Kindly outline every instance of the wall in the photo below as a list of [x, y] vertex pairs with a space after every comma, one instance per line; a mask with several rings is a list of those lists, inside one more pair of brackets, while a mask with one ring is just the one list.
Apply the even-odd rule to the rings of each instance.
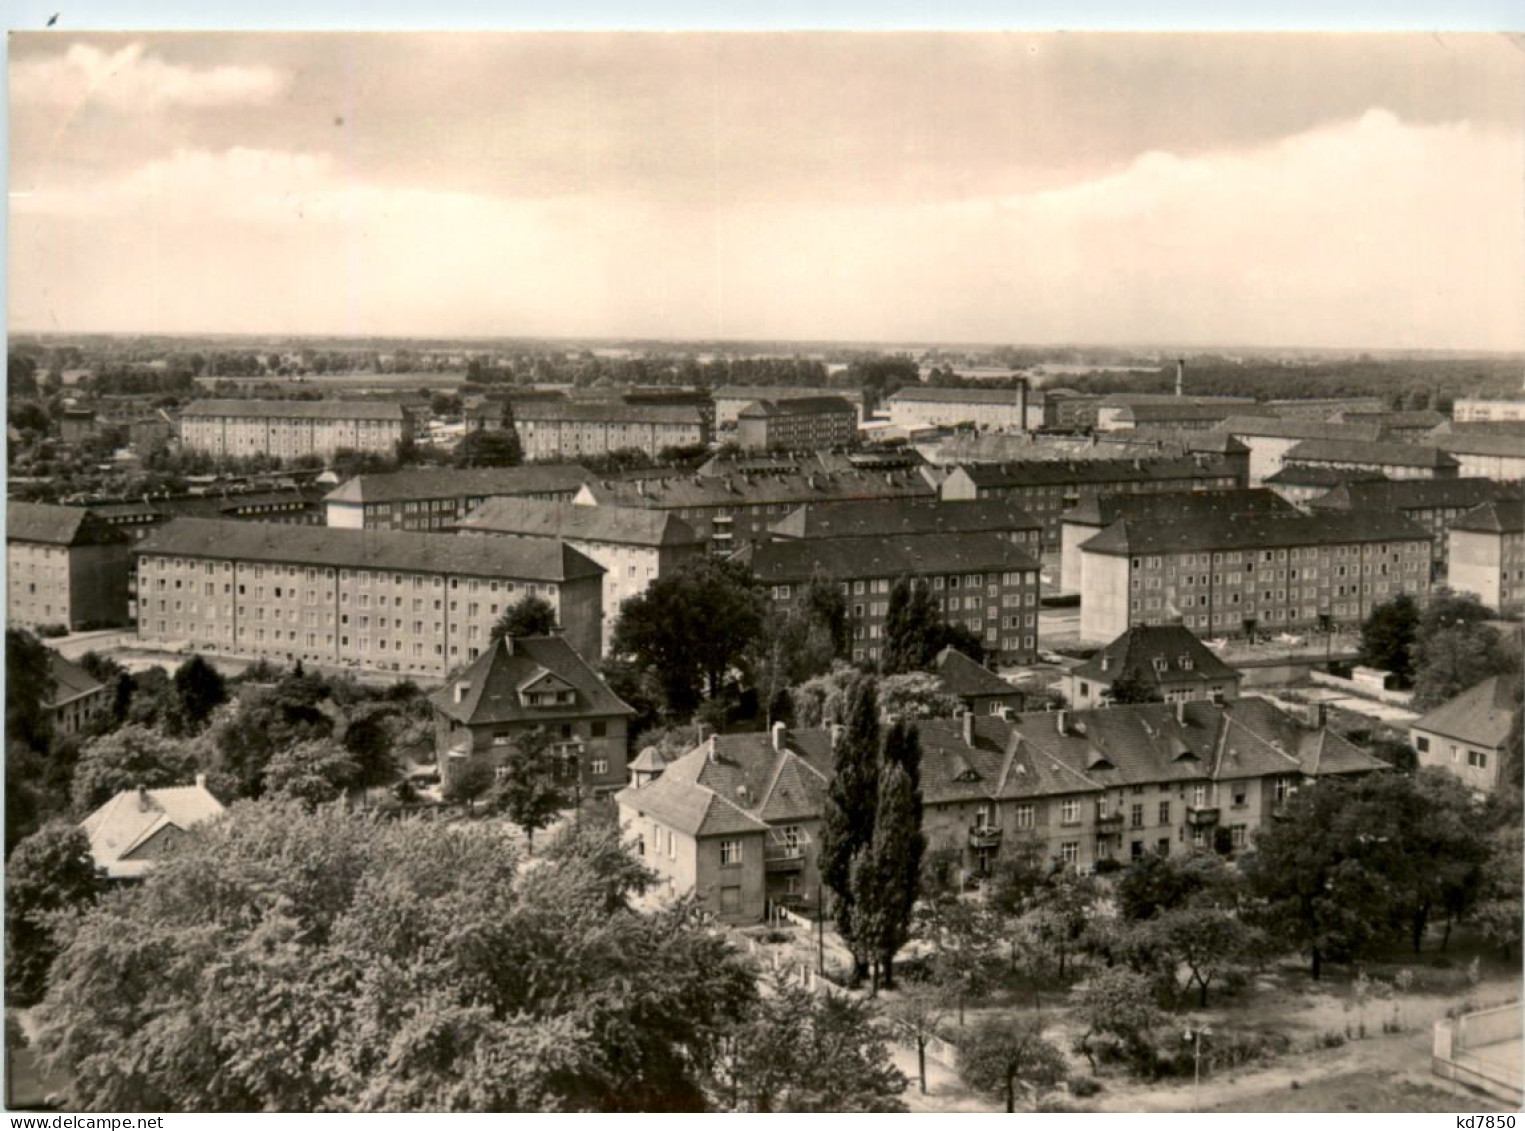
[[130, 543], [125, 540], [120, 543], [75, 546], [70, 549], [70, 573], [69, 578], [71, 627], [87, 624], [118, 626], [128, 624], [128, 580], [132, 567]]
[[1500, 601], [1500, 579], [1502, 540], [1500, 536], [1487, 533], [1452, 529], [1449, 533], [1449, 551], [1448, 584], [1456, 593], [1470, 593], [1479, 597], [1487, 605], [1497, 607]]
[[1123, 556], [1092, 553], [1081, 551], [1082, 594], [1080, 640], [1107, 643], [1126, 631], [1129, 625], [1128, 603], [1129, 559]]
[[[726, 923], [753, 923], [762, 921], [765, 909], [764, 833], [756, 832], [713, 837], [702, 837], [696, 843], [695, 890], [705, 907]], [[721, 865], [721, 845], [723, 840], [740, 840], [742, 845], [742, 858], [739, 864]], [[739, 905], [735, 911], [722, 911], [722, 888], [735, 887], [739, 889]]]
[[1060, 591], [1067, 594], [1083, 592], [1082, 567], [1080, 545], [1100, 533], [1103, 527], [1064, 521], [1061, 525], [1061, 572]]
[[[1475, 743], [1469, 743], [1434, 732], [1410, 728], [1410, 742], [1421, 766], [1441, 769], [1452, 775], [1477, 793], [1491, 792], [1497, 781], [1501, 754], [1497, 750]], [[1486, 760], [1486, 766], [1471, 765], [1469, 757], [1479, 757]], [[1421, 749], [1421, 744], [1427, 745], [1429, 749]]]

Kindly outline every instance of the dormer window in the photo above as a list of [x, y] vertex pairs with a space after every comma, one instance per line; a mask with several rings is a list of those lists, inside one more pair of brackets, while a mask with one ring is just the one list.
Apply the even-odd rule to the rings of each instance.
[[1182, 672], [1187, 672], [1191, 671], [1191, 656], [1182, 656], [1179, 660], [1175, 661], [1181, 665]]
[[1152, 662], [1152, 666], [1157, 673], [1165, 673], [1168, 669], [1168, 661], [1162, 657], [1155, 657]]

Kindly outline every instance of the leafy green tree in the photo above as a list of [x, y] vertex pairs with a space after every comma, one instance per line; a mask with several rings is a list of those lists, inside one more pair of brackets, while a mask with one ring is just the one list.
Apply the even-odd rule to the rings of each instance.
[[906, 1079], [894, 1066], [890, 1051], [871, 1007], [863, 1001], [842, 993], [813, 994], [793, 975], [776, 971], [755, 1004], [750, 1017], [731, 1034], [729, 1055], [720, 1063], [715, 1090], [721, 1106], [737, 1112], [902, 1112]]
[[1187, 986], [1196, 985], [1199, 991], [1199, 1007], [1208, 1008], [1209, 986], [1225, 972], [1251, 963], [1262, 948], [1263, 939], [1259, 932], [1244, 923], [1232, 912], [1205, 906], [1183, 906], [1162, 912], [1144, 925], [1151, 941], [1167, 959], [1171, 970], [1184, 969], [1187, 975]]
[[263, 791], [266, 765], [278, 751], [299, 743], [329, 738], [334, 730], [336, 711], [322, 709], [329, 690], [321, 680], [303, 673], [299, 666], [281, 677], [274, 687], [250, 692], [246, 687], [236, 702], [217, 714], [208, 730], [215, 752], [216, 768], [231, 779], [239, 796], [258, 797]]
[[1525, 848], [1522, 844], [1522, 831], [1518, 825], [1497, 828], [1489, 834], [1490, 860], [1484, 871], [1484, 883], [1473, 913], [1473, 919], [1483, 936], [1500, 949], [1506, 958], [1512, 959], [1519, 948], [1525, 914], [1525, 902], [1522, 898], [1522, 878], [1525, 874]]
[[927, 1092], [926, 1051], [931, 1040], [940, 1037], [946, 1010], [941, 999], [930, 986], [922, 985], [905, 990], [887, 1009], [888, 1016], [898, 1025], [901, 1031], [915, 1045], [918, 1063], [918, 1082], [920, 1091], [924, 1096]]
[[1110, 702], [1117, 705], [1140, 704], [1164, 702], [1158, 686], [1145, 680], [1140, 670], [1135, 667], [1122, 674], [1108, 687], [1106, 695]]
[[632, 844], [621, 839], [620, 830], [612, 824], [592, 822], [573, 822], [565, 825], [555, 833], [542, 852], [542, 859], [558, 870], [571, 876], [578, 885], [602, 893], [602, 904], [607, 915], [629, 909], [631, 897], [644, 893], [658, 882], [658, 877], [636, 855]]
[[1050, 874], [1035, 893], [1025, 918], [1031, 931], [1033, 940], [1043, 957], [1051, 956], [1057, 977], [1062, 980], [1067, 977], [1069, 959], [1078, 948], [1082, 934], [1097, 902], [1098, 894], [1095, 881], [1067, 869]]
[[492, 789], [496, 780], [494, 767], [488, 759], [475, 755], [446, 775], [442, 797], [448, 804], [463, 805], [474, 811], [476, 801]]
[[501, 468], [519, 466], [523, 461], [523, 450], [516, 431], [512, 428], [503, 430], [479, 430], [470, 432], [458, 442], [454, 455], [454, 465], [458, 468]]
[[907, 578], [901, 577], [892, 588], [887, 606], [884, 628], [884, 644], [881, 656], [881, 671], [886, 675], [926, 669], [936, 655], [935, 642], [940, 619], [927, 584], [921, 580], [914, 584]]
[[657, 580], [645, 592], [624, 602], [615, 626], [611, 651], [632, 658], [638, 667], [652, 673], [661, 688], [667, 711], [685, 719], [697, 708], [703, 696], [716, 697], [729, 674], [743, 658], [762, 630], [764, 601], [755, 577], [744, 565], [710, 556], [687, 561], [671, 575]]
[[1413, 647], [1417, 638], [1420, 616], [1418, 606], [1410, 595], [1402, 592], [1390, 600], [1374, 606], [1361, 628], [1359, 657], [1362, 664], [1390, 672], [1407, 685], [1413, 674]]
[[6, 984], [8, 1005], [27, 1006], [39, 1001], [46, 990], [49, 967], [59, 951], [59, 916], [85, 909], [106, 889], [95, 864], [84, 832], [75, 825], [53, 821], [21, 841], [7, 860], [5, 874]]
[[608, 910], [606, 885], [569, 869], [523, 868], [492, 826], [373, 821], [330, 805], [315, 810], [271, 801], [236, 805], [224, 819], [197, 830], [136, 889], [115, 893], [88, 911], [62, 953], [40, 1017], [39, 1043], [50, 1064], [71, 1079], [72, 1105], [97, 1110], [139, 1107], [173, 1111], [582, 1110], [696, 1110], [705, 1104], [704, 1068], [720, 1054], [723, 1036], [746, 1016], [756, 996], [751, 976], [724, 939], [702, 926], [687, 903], [648, 914]]
[[1416, 663], [1413, 706], [1419, 710], [1427, 710], [1446, 702], [1489, 677], [1518, 671], [1518, 659], [1512, 649], [1506, 647], [1500, 634], [1488, 625], [1479, 623], [1463, 623], [1422, 636], [1416, 647]]
[[832, 664], [828, 671], [806, 681], [793, 689], [791, 694], [794, 704], [796, 725], [808, 728], [826, 726], [846, 718], [847, 691], [860, 676], [858, 670], [846, 663], [838, 661]]
[[1036, 1096], [1060, 1083], [1066, 1077], [1066, 1063], [1062, 1052], [1043, 1037], [1041, 1021], [1033, 1017], [1020, 1016], [993, 1019], [983, 1022], [961, 1045], [958, 1057], [958, 1069], [961, 1079], [973, 1090], [1004, 1098], [1007, 1113], [1015, 1112], [1017, 1097], [1030, 1093]]
[[1099, 1056], [1113, 1051], [1136, 1063], [1147, 1054], [1149, 1032], [1162, 1021], [1162, 1015], [1155, 1003], [1153, 983], [1148, 977], [1125, 966], [1112, 966], [1099, 971], [1091, 977], [1079, 993], [1074, 1019], [1085, 1028], [1075, 1039], [1075, 1050], [1085, 1056], [1093, 1073], [1097, 1070]]
[[277, 752], [268, 763], [265, 773], [265, 790], [274, 796], [291, 798], [309, 807], [330, 803], [342, 797], [346, 789], [360, 780], [360, 768], [343, 747], [329, 740], [314, 740], [300, 743]]
[[52, 737], [52, 730], [46, 708], [52, 697], [54, 687], [48, 650], [33, 634], [21, 629], [7, 628], [5, 677], [6, 691], [6, 737], [8, 743], [20, 743], [40, 753], [46, 752]]
[[399, 718], [392, 704], [365, 704], [352, 707], [343, 726], [341, 742], [357, 768], [359, 782], [370, 785], [385, 784], [397, 774], [397, 763], [393, 756], [394, 727], [401, 732], [408, 724]]
[[960, 899], [956, 894], [944, 893], [920, 902], [916, 908], [915, 933], [930, 949], [933, 980], [948, 1000], [955, 1004], [960, 1027], [964, 1026], [967, 1003], [984, 995], [994, 983], [994, 940], [997, 928], [994, 912], [983, 903]]
[[154, 788], [190, 785], [201, 767], [194, 749], [182, 740], [167, 738], [159, 733], [137, 725], [127, 725], [116, 731], [91, 740], [83, 747], [75, 771], [72, 794], [73, 808], [81, 815], [87, 814], [122, 792], [139, 788]]
[[1433, 592], [1426, 604], [1417, 626], [1416, 637], [1421, 642], [1444, 630], [1461, 626], [1476, 626], [1497, 618], [1495, 611], [1484, 604], [1476, 595], [1468, 593], [1457, 594], [1443, 587]]
[[1119, 911], [1125, 919], [1136, 921], [1146, 920], [1159, 913], [1187, 906], [1204, 905], [1220, 907], [1237, 906], [1241, 881], [1235, 871], [1216, 856], [1203, 852], [1196, 852], [1184, 857], [1150, 853], [1131, 861], [1116, 882], [1115, 897]]
[[816, 576], [785, 613], [771, 603], [766, 608], [761, 632], [748, 649], [747, 666], [751, 669], [759, 699], [769, 706], [769, 724], [781, 716], [771, 709], [791, 688], [826, 673], [847, 650], [846, 604], [839, 588], [821, 576]]
[[854, 896], [852, 874], [855, 857], [868, 850], [873, 838], [879, 779], [879, 713], [875, 681], [860, 677], [848, 691], [846, 725], [837, 743], [832, 775], [828, 784], [819, 861], [822, 881], [833, 893], [836, 922], [843, 938], [853, 945], [856, 963], [855, 978], [867, 974], [873, 951], [862, 946], [863, 933], [853, 931]]
[[893, 719], [916, 719], [951, 718], [961, 710], [961, 703], [957, 698], [943, 691], [940, 680], [928, 672], [916, 671], [882, 677], [879, 685], [881, 701], [885, 715]]
[[173, 680], [183, 715], [193, 728], [199, 729], [207, 720], [216, 707], [228, 700], [225, 680], [216, 669], [199, 655], [194, 655], [177, 668]]
[[514, 604], [507, 607], [491, 630], [491, 637], [495, 641], [503, 637], [545, 636], [554, 634], [557, 629], [556, 612], [549, 602], [536, 594], [527, 594]]
[[554, 749], [549, 733], [541, 726], [515, 733], [505, 752], [501, 764], [504, 772], [493, 789], [490, 801], [493, 810], [504, 812], [525, 834], [532, 852], [534, 833], [548, 826], [560, 812], [572, 804], [571, 790], [580, 769], [574, 762], [569, 769], [567, 760]]

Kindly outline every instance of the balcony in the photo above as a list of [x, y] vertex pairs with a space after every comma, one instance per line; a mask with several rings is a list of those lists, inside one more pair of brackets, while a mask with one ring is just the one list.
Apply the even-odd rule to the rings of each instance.
[[969, 831], [969, 846], [973, 849], [999, 849], [1002, 838], [1002, 831], [999, 827], [987, 826], [972, 826]]
[[1196, 806], [1188, 806], [1187, 813], [1187, 823], [1192, 826], [1199, 827], [1216, 825], [1220, 818], [1220, 812], [1216, 807]]
[[797, 835], [791, 840], [774, 834], [769, 836], [764, 846], [764, 859], [765, 871], [778, 873], [797, 872], [803, 869], [808, 839], [802, 835]]
[[1106, 813], [1098, 811], [1095, 818], [1095, 830], [1098, 835], [1108, 835], [1121, 832], [1123, 827], [1124, 819], [1121, 812]]

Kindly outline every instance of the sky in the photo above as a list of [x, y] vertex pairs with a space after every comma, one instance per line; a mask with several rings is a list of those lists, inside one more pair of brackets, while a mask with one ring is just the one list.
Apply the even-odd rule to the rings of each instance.
[[13, 34], [10, 41], [9, 323], [15, 331], [757, 339], [1525, 350], [1525, 38], [1492, 35], [820, 34], [135, 34]]

